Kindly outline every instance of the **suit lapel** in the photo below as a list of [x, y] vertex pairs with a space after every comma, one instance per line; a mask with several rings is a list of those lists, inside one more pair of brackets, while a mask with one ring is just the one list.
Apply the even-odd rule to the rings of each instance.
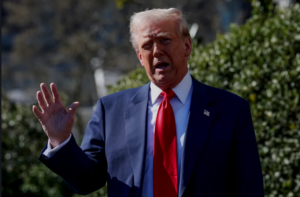
[[149, 84], [145, 84], [132, 98], [131, 101], [131, 105], [124, 111], [126, 130], [126, 135], [127, 145], [129, 152], [134, 175], [134, 184], [136, 196], [140, 196], [142, 187], [141, 187], [143, 179], [144, 162], [146, 142], [147, 120], [148, 94], [149, 96]]
[[179, 191], [179, 196], [182, 196], [190, 178], [196, 164], [200, 156], [202, 150], [205, 144], [213, 119], [215, 115], [215, 109], [209, 105], [211, 100], [210, 96], [207, 91], [205, 85], [204, 85], [193, 78], [193, 90], [190, 109], [188, 124], [186, 132], [182, 159], [181, 168]]

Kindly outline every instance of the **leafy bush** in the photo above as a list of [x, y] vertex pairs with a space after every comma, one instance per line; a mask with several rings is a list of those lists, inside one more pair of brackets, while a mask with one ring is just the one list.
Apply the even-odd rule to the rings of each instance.
[[[228, 90], [241, 96], [249, 101], [251, 108], [263, 170], [266, 197], [300, 197], [300, 107], [299, 103], [300, 77], [300, 6], [297, 4], [290, 9], [282, 11], [277, 10], [273, 16], [262, 15], [257, 11], [245, 25], [240, 27], [232, 26], [229, 33], [225, 35], [219, 35], [215, 42], [206, 46], [200, 46], [195, 43], [189, 64], [191, 74], [196, 78], [206, 84]], [[48, 169], [37, 159], [47, 139], [40, 125], [31, 111], [31, 106], [27, 106], [10, 103], [6, 98], [2, 96], [2, 192], [3, 196], [57, 197], [64, 196], [79, 196], [72, 193], [63, 180]], [[143, 69], [139, 68], [120, 80], [117, 87], [111, 87], [111, 92], [138, 86], [148, 83], [148, 79]], [[106, 192], [105, 188], [92, 193], [88, 197], [105, 196]], [[259, 9], [259, 5], [255, 4], [254, 11]]]
[[[50, 170], [38, 160], [38, 158], [47, 140], [47, 137], [38, 121], [31, 111], [31, 106], [11, 103], [9, 101], [5, 96], [2, 96], [2, 137], [1, 135], [2, 143], [1, 155], [2, 165], [2, 195], [6, 197], [13, 197], [17, 196], [28, 197], [75, 197], [80, 196], [73, 193], [64, 182], [62, 178], [58, 176]], [[91, 197], [98, 196], [96, 197], [106, 196], [106, 187], [88, 196]]]
[[2, 151], [1, 157], [2, 163], [1, 167], [2, 169], [2, 195], [7, 197], [11, 196], [46, 197], [60, 197], [71, 196], [73, 193], [63, 181], [62, 179], [52, 172], [37, 159], [47, 140], [47, 137], [43, 131], [41, 126], [33, 114], [30, 106], [10, 103], [7, 98], [2, 96]]
[[[203, 83], [230, 91], [246, 99], [250, 103], [261, 161], [264, 179], [264, 184], [266, 197], [300, 196], [300, 104], [299, 100], [300, 84], [300, 7], [298, 3], [291, 8], [284, 10], [275, 9], [273, 15], [260, 14], [260, 5], [255, 1], [253, 15], [246, 24], [240, 27], [232, 25], [228, 34], [218, 36], [214, 42], [206, 46], [194, 44], [189, 66], [190, 72], [194, 77]], [[139, 68], [118, 82], [118, 86], [110, 88], [112, 92], [133, 87], [139, 86], [149, 81], [143, 69]]]

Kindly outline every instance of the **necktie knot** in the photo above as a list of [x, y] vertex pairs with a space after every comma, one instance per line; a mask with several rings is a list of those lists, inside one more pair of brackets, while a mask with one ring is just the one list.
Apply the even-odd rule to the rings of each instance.
[[174, 91], [172, 89], [167, 89], [167, 90], [160, 92], [162, 93], [160, 94], [164, 96], [164, 99], [168, 99], [168, 100], [172, 99], [175, 95]]

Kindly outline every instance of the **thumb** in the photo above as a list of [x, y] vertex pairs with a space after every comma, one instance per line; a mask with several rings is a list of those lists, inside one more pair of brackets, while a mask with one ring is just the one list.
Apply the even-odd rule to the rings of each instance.
[[69, 107], [68, 111], [69, 115], [73, 118], [75, 114], [76, 110], [80, 103], [79, 102], [76, 102], [72, 103]]

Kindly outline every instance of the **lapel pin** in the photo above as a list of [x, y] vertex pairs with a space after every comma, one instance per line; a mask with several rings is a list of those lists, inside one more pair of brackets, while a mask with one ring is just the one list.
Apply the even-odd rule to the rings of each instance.
[[210, 112], [204, 109], [204, 115], [208, 116], [209, 117], [210, 116]]

